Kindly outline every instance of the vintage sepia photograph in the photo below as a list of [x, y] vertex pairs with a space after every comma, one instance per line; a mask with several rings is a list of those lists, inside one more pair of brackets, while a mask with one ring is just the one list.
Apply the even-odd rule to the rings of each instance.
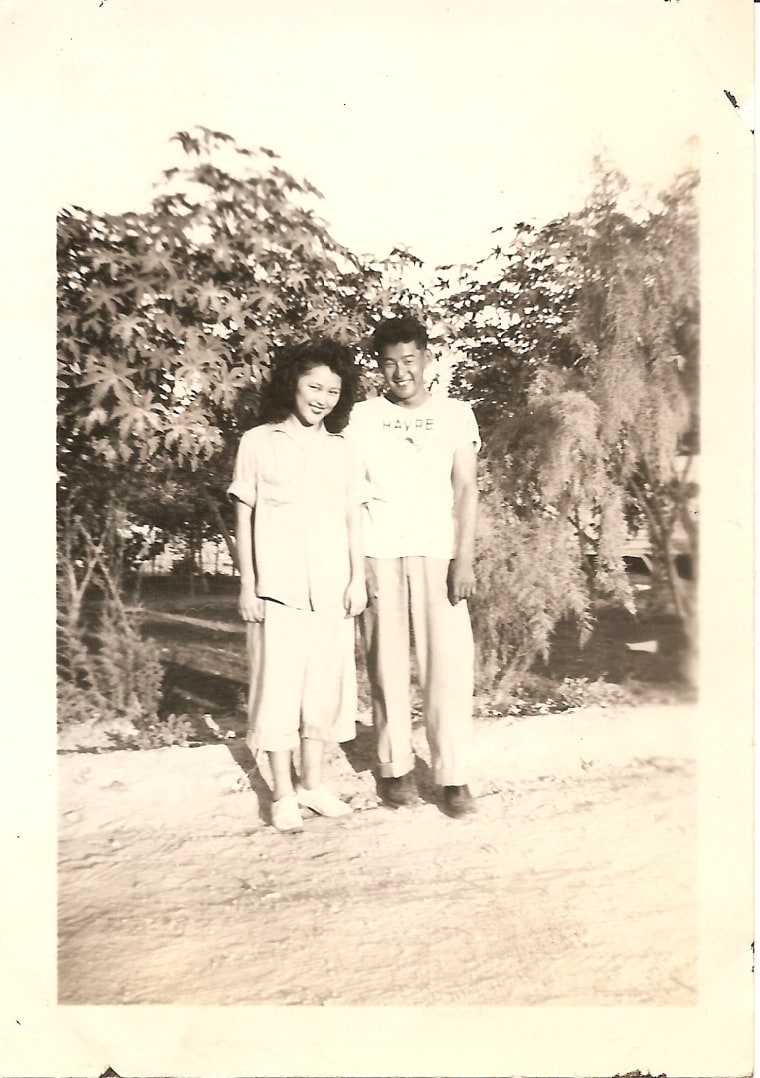
[[56, 149], [46, 174], [51, 362], [43, 369], [52, 473], [47, 471], [52, 699], [34, 709], [50, 758], [46, 909], [40, 1026], [51, 1029], [28, 1074], [279, 1074], [748, 1074], [752, 1068], [752, 140], [752, 17], [737, 0], [564, 0], [328, 4], [95, 0], [43, 6], [45, 17], [6, 3], [8, 87], [25, 42], [38, 42]]

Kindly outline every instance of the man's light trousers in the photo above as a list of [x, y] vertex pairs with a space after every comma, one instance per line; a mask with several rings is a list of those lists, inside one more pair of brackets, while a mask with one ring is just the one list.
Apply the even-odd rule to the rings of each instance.
[[467, 782], [466, 766], [472, 731], [472, 710], [474, 645], [466, 600], [452, 607], [447, 592], [448, 559], [409, 557], [393, 559], [366, 558], [369, 603], [363, 618], [368, 670], [372, 687], [374, 724], [376, 729], [380, 775], [384, 777], [400, 777], [414, 768], [411, 731], [410, 685], [410, 617], [423, 700], [423, 710], [434, 780], [439, 785], [461, 785]]

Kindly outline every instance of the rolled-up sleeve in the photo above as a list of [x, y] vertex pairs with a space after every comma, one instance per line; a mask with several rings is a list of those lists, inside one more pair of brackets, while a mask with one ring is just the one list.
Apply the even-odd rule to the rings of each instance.
[[228, 496], [233, 497], [251, 507], [255, 506], [257, 498], [258, 455], [256, 441], [257, 430], [253, 429], [247, 432], [241, 439], [236, 458], [232, 482], [227, 490]]
[[460, 418], [458, 436], [458, 447], [471, 444], [474, 445], [476, 452], [480, 450], [481, 446], [481, 441], [476, 418], [470, 405], [465, 402], [460, 402], [462, 406], [460, 409]]

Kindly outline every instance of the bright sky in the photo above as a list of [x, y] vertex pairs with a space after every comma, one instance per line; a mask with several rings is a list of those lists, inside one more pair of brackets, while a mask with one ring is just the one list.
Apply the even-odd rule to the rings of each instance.
[[11, 66], [43, 41], [49, 54], [59, 145], [51, 178], [57, 203], [117, 211], [144, 204], [161, 170], [176, 162], [169, 137], [197, 123], [232, 134], [243, 146], [268, 145], [283, 157], [285, 166], [311, 180], [326, 196], [321, 208], [336, 237], [356, 250], [383, 256], [396, 244], [407, 245], [428, 263], [460, 261], [486, 253], [492, 228], [531, 218], [540, 222], [577, 206], [588, 189], [591, 157], [604, 149], [636, 186], [659, 186], [689, 158], [688, 137], [703, 133], [706, 100], [733, 122], [723, 88], [747, 101], [751, 77], [751, 29], [744, 0], [472, 0], [446, 4], [425, 0], [281, 0], [262, 3], [258, 0], [48, 0], [32, 8], [20, 0], [0, 0], [12, 29], [0, 51]]

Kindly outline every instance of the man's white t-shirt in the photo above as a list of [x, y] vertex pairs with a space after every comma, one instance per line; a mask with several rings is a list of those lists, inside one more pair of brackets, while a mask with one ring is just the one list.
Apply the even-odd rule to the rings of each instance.
[[385, 558], [416, 556], [451, 558], [455, 552], [455, 525], [453, 511], [452, 467], [455, 451], [469, 445], [480, 448], [480, 438], [474, 414], [469, 404], [458, 400], [432, 395], [421, 407], [407, 408], [393, 403], [384, 396], [370, 399], [355, 405], [347, 432], [357, 445], [367, 482], [364, 522], [365, 553], [370, 557]]

